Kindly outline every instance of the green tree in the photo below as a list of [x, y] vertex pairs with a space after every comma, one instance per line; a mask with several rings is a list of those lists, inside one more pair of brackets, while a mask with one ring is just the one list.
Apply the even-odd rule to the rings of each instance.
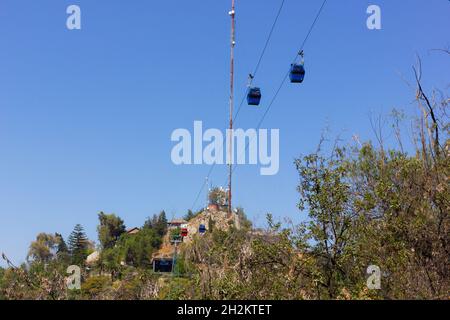
[[157, 224], [155, 228], [156, 233], [161, 237], [162, 237], [166, 234], [167, 230], [167, 225], [168, 221], [167, 220], [165, 211], [161, 211], [159, 215], [158, 216]]
[[71, 258], [71, 263], [77, 265], [84, 265], [88, 252], [89, 245], [88, 240], [83, 228], [79, 223], [74, 228], [68, 239], [68, 247]]
[[246, 229], [251, 229], [252, 227], [252, 223], [248, 218], [246, 214], [244, 209], [242, 207], [238, 207], [237, 209], [236, 207], [236, 214], [238, 215], [240, 223], [240, 227]]
[[66, 243], [62, 235], [58, 233], [55, 233], [55, 236], [57, 240], [58, 245], [57, 248], [57, 254], [69, 253], [68, 252], [68, 248]]
[[139, 233], [132, 235], [126, 235], [122, 236], [118, 243], [118, 250], [120, 250], [120, 254], [121, 260], [125, 262], [128, 265], [140, 268], [147, 268], [151, 266], [151, 262], [152, 256], [155, 250], [159, 248], [161, 244], [161, 238], [154, 229], [147, 228], [143, 228]]
[[81, 289], [85, 298], [88, 299], [98, 299], [100, 295], [104, 293], [109, 289], [112, 284], [110, 278], [105, 276], [95, 276], [87, 279], [82, 285]]
[[181, 233], [181, 228], [179, 227], [175, 228], [172, 228], [169, 233], [169, 237], [170, 241], [180, 241], [182, 240]]
[[110, 272], [113, 279], [117, 278], [115, 277], [120, 273], [121, 267], [121, 253], [119, 249], [120, 248], [114, 247], [116, 248], [111, 248], [105, 249], [101, 251], [99, 265], [101, 270], [104, 271]]
[[157, 215], [153, 215], [153, 216], [147, 218], [145, 222], [144, 223], [143, 228], [146, 228], [153, 229], [157, 222]]
[[107, 214], [100, 212], [98, 216], [100, 223], [97, 228], [98, 236], [100, 243], [103, 249], [113, 248], [116, 242], [123, 233], [125, 233], [126, 229], [124, 222], [121, 218], [113, 214]]
[[154, 229], [157, 234], [161, 237], [162, 237], [166, 234], [167, 230], [167, 220], [165, 211], [163, 209], [158, 215], [154, 214], [151, 218], [149, 217], [144, 224], [144, 228]]
[[354, 215], [354, 210], [351, 204], [351, 199], [348, 163], [345, 158], [344, 150], [336, 149], [331, 157], [323, 157], [318, 154], [309, 155], [302, 160], [296, 161], [297, 169], [300, 175], [300, 183], [298, 189], [301, 196], [299, 206], [300, 210], [307, 210], [310, 220], [308, 227], [309, 234], [314, 244], [312, 248], [315, 255], [319, 257], [318, 261], [321, 265], [320, 271], [321, 285], [326, 289], [323, 297], [332, 299], [338, 296], [341, 283], [346, 276], [343, 265], [344, 254], [350, 242], [352, 219]]
[[31, 258], [33, 261], [46, 263], [53, 259], [55, 256], [58, 243], [58, 239], [55, 235], [43, 233], [37, 234], [36, 240], [31, 243], [28, 254], [27, 259]]
[[70, 263], [70, 255], [69, 250], [65, 241], [62, 235], [58, 233], [55, 233], [55, 237], [57, 241], [57, 245], [56, 254], [57, 260], [64, 265], [66, 265]]
[[187, 213], [184, 217], [183, 219], [187, 221], [190, 221], [193, 217], [194, 219], [195, 215], [192, 211], [192, 210], [189, 209]]

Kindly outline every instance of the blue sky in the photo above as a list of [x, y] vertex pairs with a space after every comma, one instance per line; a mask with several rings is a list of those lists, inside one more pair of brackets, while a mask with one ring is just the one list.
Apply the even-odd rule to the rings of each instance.
[[[24, 261], [29, 244], [39, 232], [60, 232], [66, 237], [76, 223], [82, 223], [91, 239], [96, 239], [97, 212], [102, 211], [119, 214], [129, 227], [140, 226], [146, 217], [164, 209], [170, 217], [183, 215], [192, 204], [210, 167], [204, 166], [174, 166], [170, 160], [172, 130], [179, 128], [192, 129], [194, 120], [202, 120], [206, 128], [225, 128], [227, 124], [229, 67], [229, 1], [134, 0], [62, 1], [0, 0], [0, 249], [18, 263]], [[280, 128], [280, 173], [275, 176], [259, 176], [259, 167], [247, 166], [236, 169], [234, 203], [242, 206], [257, 224], [263, 224], [265, 213], [272, 212], [276, 217], [303, 218], [296, 206], [298, 199], [296, 188], [298, 177], [293, 164], [294, 157], [314, 151], [323, 129], [328, 126], [332, 127], [331, 137], [341, 133], [345, 143], [355, 134], [364, 140], [373, 138], [368, 114], [387, 114], [395, 106], [411, 115], [415, 114], [414, 94], [401, 78], [412, 80], [411, 68], [417, 53], [422, 57], [425, 89], [448, 88], [449, 57], [429, 50], [450, 46], [450, 3], [446, 0], [371, 0], [329, 1], [305, 48], [307, 75], [302, 86], [285, 84], [262, 128]], [[321, 3], [313, 0], [287, 0], [255, 82], [263, 88], [263, 102], [260, 108], [243, 107], [236, 125], [241, 128], [254, 128], [262, 115], [300, 45]], [[238, 103], [245, 90], [247, 74], [253, 70], [279, 5], [280, 1], [237, 0], [236, 94]], [[369, 31], [366, 26], [366, 10], [369, 4], [378, 4], [382, 10], [382, 31]], [[80, 5], [82, 13], [82, 30], [70, 31], [66, 28], [66, 7], [72, 4]], [[226, 179], [226, 168], [218, 165], [211, 177], [213, 184], [223, 184]]]

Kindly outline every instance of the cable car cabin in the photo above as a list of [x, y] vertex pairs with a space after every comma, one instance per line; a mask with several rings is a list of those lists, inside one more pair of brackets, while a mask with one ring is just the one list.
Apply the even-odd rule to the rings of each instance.
[[206, 233], [206, 226], [202, 224], [199, 226], [199, 233]]
[[291, 83], [302, 83], [304, 79], [305, 75], [305, 69], [303, 65], [304, 64], [293, 64], [292, 66], [291, 64], [290, 75], [290, 79]]
[[256, 87], [249, 88], [247, 98], [248, 105], [251, 105], [258, 106], [260, 103], [262, 95], [261, 94], [261, 89]]
[[181, 231], [181, 236], [183, 237], [187, 237], [188, 233], [188, 229], [186, 228], [182, 228]]
[[173, 259], [167, 258], [156, 258], [154, 259], [153, 260], [153, 272], [160, 273], [168, 273], [172, 272], [173, 266]]

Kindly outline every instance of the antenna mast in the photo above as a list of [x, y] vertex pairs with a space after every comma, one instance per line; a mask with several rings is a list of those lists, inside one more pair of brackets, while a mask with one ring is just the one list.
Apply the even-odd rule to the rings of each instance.
[[233, 136], [232, 132], [233, 128], [233, 120], [234, 98], [234, 50], [236, 42], [235, 41], [235, 0], [232, 0], [232, 8], [229, 14], [231, 17], [231, 52], [230, 75], [230, 97], [229, 106], [230, 110], [229, 127], [230, 131], [229, 132], [229, 164], [228, 195], [228, 213], [231, 217], [232, 211], [232, 182], [233, 160]]

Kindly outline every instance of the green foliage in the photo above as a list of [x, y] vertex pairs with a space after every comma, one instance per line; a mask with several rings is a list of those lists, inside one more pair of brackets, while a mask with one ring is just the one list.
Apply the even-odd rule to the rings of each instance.
[[[448, 213], [448, 203], [441, 200], [450, 198], [448, 184], [442, 183], [448, 176], [449, 156], [442, 154], [429, 163], [422, 162], [429, 156], [412, 156], [393, 150], [375, 149], [369, 142], [360, 147], [349, 150], [336, 149], [330, 158], [315, 153], [295, 162], [300, 175], [299, 191], [301, 195], [300, 208], [308, 210], [309, 222], [303, 232], [306, 239], [311, 239], [310, 254], [316, 258], [314, 277], [320, 285], [318, 290], [319, 298], [357, 298], [361, 296], [376, 298], [395, 298], [400, 299], [444, 297], [449, 288], [449, 273], [450, 265], [448, 259], [450, 223]], [[366, 268], [375, 263], [383, 272], [383, 291], [365, 293]]]
[[166, 234], [167, 230], [167, 226], [168, 220], [167, 220], [165, 211], [162, 211], [159, 215], [157, 225], [155, 226], [155, 230], [157, 234], [161, 237], [162, 237]]
[[195, 284], [193, 280], [185, 278], [172, 278], [160, 291], [158, 298], [162, 300], [181, 300], [192, 299], [192, 297], [199, 296], [198, 288]]
[[82, 284], [81, 289], [84, 298], [89, 299], [95, 299], [106, 291], [111, 287], [112, 283], [110, 278], [105, 276], [94, 276], [89, 278]]
[[3, 291], [4, 285], [4, 281], [5, 269], [1, 267], [0, 268], [0, 300], [5, 300], [6, 298], [4, 296]]
[[165, 211], [161, 211], [159, 215], [154, 214], [152, 218], [148, 218], [144, 225], [144, 228], [154, 229], [157, 234], [161, 237], [162, 237], [166, 234], [167, 230], [167, 225], [168, 221], [167, 220]]
[[99, 265], [102, 270], [110, 272], [113, 278], [121, 277], [126, 268], [124, 266], [146, 269], [151, 268], [151, 263], [152, 255], [160, 246], [162, 242], [161, 238], [154, 229], [144, 228], [136, 234], [123, 234], [117, 242], [114, 248], [104, 249], [101, 253]]
[[113, 278], [117, 275], [118, 275], [121, 269], [121, 251], [116, 248], [108, 248], [110, 249], [105, 249], [101, 252], [99, 264], [101, 270], [105, 271], [110, 272]]
[[57, 248], [57, 254], [63, 253], [67, 253], [68, 252], [68, 248], [66, 243], [64, 239], [61, 234], [57, 233], [55, 233], [55, 236], [57, 240], [58, 245]]
[[298, 188], [301, 196], [299, 206], [301, 210], [307, 209], [310, 220], [308, 227], [309, 237], [315, 244], [312, 248], [313, 254], [320, 256], [319, 262], [322, 267], [320, 277], [322, 284], [327, 288], [325, 298], [335, 298], [338, 294], [338, 283], [345, 277], [342, 267], [345, 252], [350, 240], [353, 211], [351, 200], [349, 174], [349, 165], [345, 158], [345, 149], [336, 149], [331, 157], [326, 158], [316, 153], [295, 162], [300, 176], [300, 184]]
[[183, 259], [182, 255], [177, 255], [175, 259], [175, 264], [173, 270], [173, 274], [176, 276], [184, 276], [188, 275], [189, 270], [187, 265], [185, 259]]
[[169, 234], [169, 238], [171, 241], [180, 240], [181, 240], [181, 229], [182, 228], [178, 227], [170, 230]]
[[85, 261], [88, 254], [89, 243], [83, 228], [79, 223], [74, 228], [68, 239], [68, 247], [71, 257], [71, 264], [82, 266], [85, 264]]
[[68, 265], [70, 262], [70, 255], [69, 250], [65, 241], [62, 235], [58, 233], [54, 233], [58, 244], [57, 247], [56, 254], [58, 261], [64, 265]]
[[149, 268], [151, 264], [152, 253], [161, 246], [161, 238], [154, 229], [144, 228], [138, 233], [134, 235], [125, 235], [120, 238], [118, 245], [118, 250], [120, 251], [120, 255], [124, 262], [128, 265], [141, 268]]
[[197, 215], [193, 213], [192, 210], [189, 209], [187, 213], [183, 218], [184, 220], [189, 221], [195, 217]]
[[108, 249], [114, 247], [116, 242], [123, 233], [125, 233], [126, 229], [124, 222], [121, 218], [113, 214], [107, 214], [100, 212], [98, 216], [100, 223], [97, 228], [98, 236], [100, 243], [103, 249]]
[[43, 233], [37, 234], [36, 240], [31, 243], [30, 246], [27, 258], [37, 262], [44, 262], [44, 263], [48, 262], [54, 258], [58, 244], [58, 239], [55, 235]]
[[240, 222], [240, 227], [248, 230], [252, 228], [252, 223], [248, 218], [246, 214], [244, 209], [240, 207], [239, 207], [237, 208], [236, 209], [236, 214], [238, 214]]

